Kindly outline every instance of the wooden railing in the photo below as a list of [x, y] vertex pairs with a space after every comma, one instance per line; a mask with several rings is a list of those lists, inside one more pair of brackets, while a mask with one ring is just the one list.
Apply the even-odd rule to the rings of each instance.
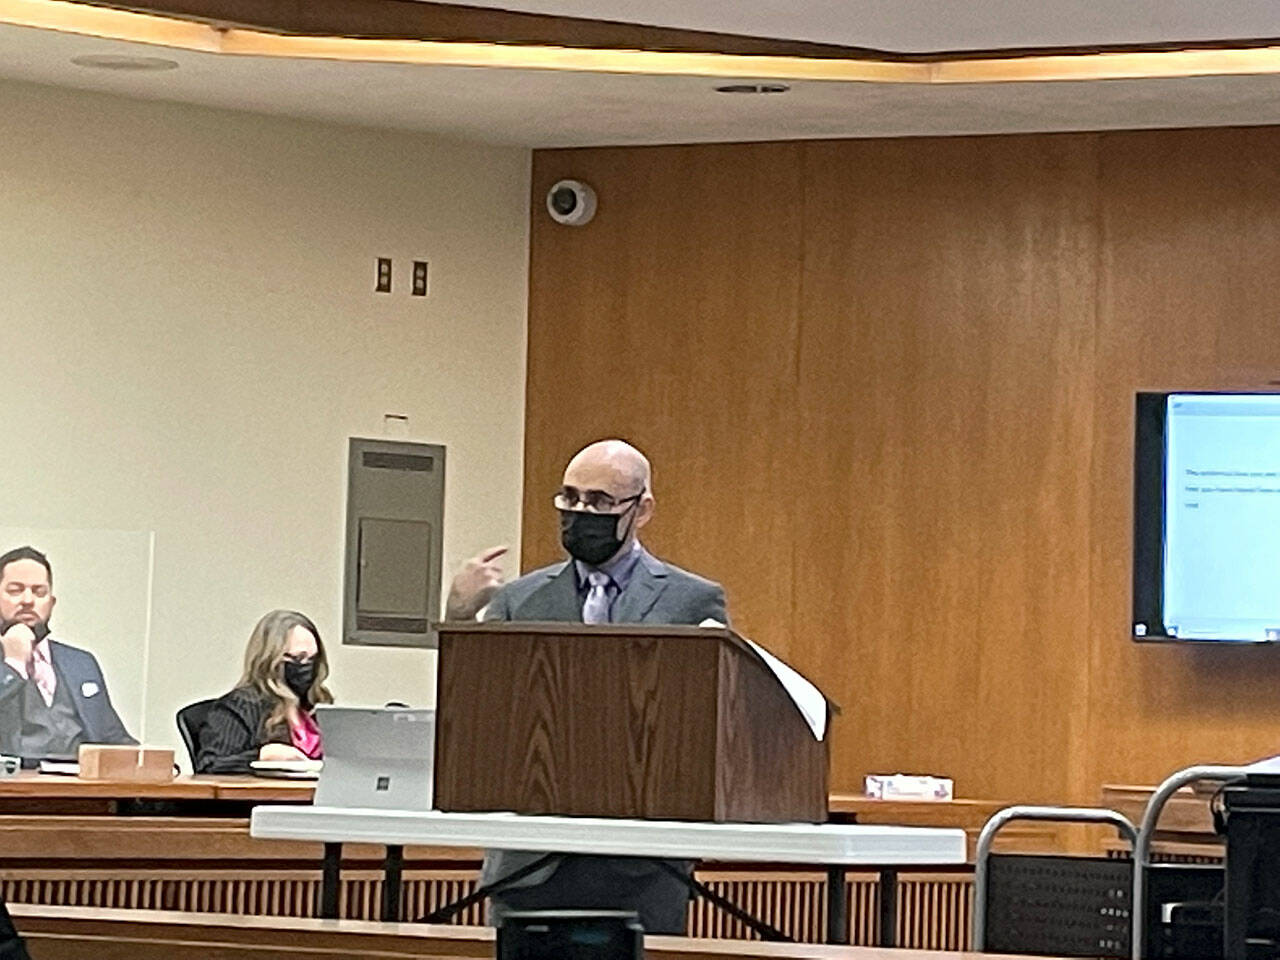
[[[88, 870], [1, 869], [0, 892], [9, 903], [305, 918], [314, 917], [319, 885], [317, 871], [233, 870], [203, 870], [198, 876], [183, 870]], [[699, 878], [716, 891], [801, 942], [820, 943], [825, 926], [826, 902], [825, 877], [812, 873], [762, 869], [753, 871], [699, 871]], [[897, 943], [905, 947], [957, 950], [967, 948], [971, 898], [971, 878], [969, 874], [902, 873], [897, 886]], [[474, 889], [476, 872], [472, 869], [406, 872], [402, 916], [420, 917]], [[879, 943], [879, 874], [851, 874], [847, 888], [852, 943], [864, 945]], [[378, 871], [344, 871], [342, 886], [341, 917], [354, 920], [376, 920], [380, 912], [382, 877]], [[688, 936], [702, 938], [751, 939], [746, 927], [705, 901], [697, 901], [690, 910]], [[458, 919], [464, 925], [483, 925], [483, 907], [473, 906]]]
[[[488, 928], [391, 924], [357, 921], [320, 921], [305, 919], [238, 917], [191, 913], [24, 906], [11, 908], [18, 928], [38, 960], [310, 960], [350, 960], [355, 957], [397, 960], [483, 960], [494, 957], [494, 932]], [[648, 960], [933, 960], [941, 954], [908, 949], [888, 950], [872, 948], [665, 937], [646, 937], [645, 954]], [[952, 953], [955, 960], [1011, 960], [991, 955]]]
[[[186, 778], [164, 785], [111, 784], [25, 774], [0, 783], [0, 893], [15, 904], [197, 912], [225, 916], [308, 918], [314, 916], [320, 879], [321, 844], [251, 839], [246, 818], [249, 803], [309, 801], [311, 785], [249, 778]], [[698, 873], [712, 888], [802, 942], [821, 942], [827, 910], [824, 875], [784, 866], [731, 867], [711, 864]], [[900, 872], [896, 896], [896, 943], [910, 948], [959, 949], [968, 943], [971, 894], [969, 874], [918, 870]], [[473, 889], [482, 852], [448, 848], [406, 847], [402, 917], [420, 917]], [[869, 800], [859, 796], [832, 795], [829, 805], [833, 819], [856, 817], [859, 823], [963, 828], [972, 838], [1002, 802], [965, 799], [940, 803]], [[381, 847], [355, 843], [345, 845], [341, 916], [354, 920], [377, 920], [381, 913]], [[881, 941], [881, 879], [876, 872], [851, 873], [846, 891], [853, 944], [874, 945]], [[688, 934], [706, 940], [748, 937], [743, 925], [703, 901], [691, 907]], [[1015, 824], [1001, 834], [1002, 846], [1012, 851], [1049, 852], [1057, 848], [1056, 834], [1042, 824]], [[459, 918], [461, 925], [483, 924], [483, 908], [475, 907]], [[160, 805], [154, 810], [138, 810], [138, 801]]]

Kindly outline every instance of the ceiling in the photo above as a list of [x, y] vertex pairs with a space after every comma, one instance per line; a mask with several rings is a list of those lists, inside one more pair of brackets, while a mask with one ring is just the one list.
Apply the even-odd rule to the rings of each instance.
[[1104, 45], [1280, 38], [1280, 2], [1276, 0], [903, 0], [648, 0], [640, 5], [631, 0], [466, 0], [468, 5], [518, 11], [867, 48], [895, 52], [926, 52], [1051, 47], [1088, 47]]
[[[0, 77], [111, 93], [327, 121], [432, 132], [466, 139], [533, 147], [1024, 132], [1280, 123], [1280, 73], [1134, 80], [924, 84], [794, 80], [788, 94], [738, 97], [714, 92], [716, 81], [704, 76], [660, 76], [564, 70], [358, 62], [207, 53], [0, 24]], [[124, 73], [88, 70], [72, 65], [71, 58], [99, 54], [163, 56], [179, 62], [179, 69], [160, 73]]]

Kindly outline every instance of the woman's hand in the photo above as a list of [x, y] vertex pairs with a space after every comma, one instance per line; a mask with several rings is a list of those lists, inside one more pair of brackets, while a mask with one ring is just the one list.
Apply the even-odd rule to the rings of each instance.
[[259, 752], [259, 759], [263, 761], [291, 761], [308, 759], [301, 751], [291, 745], [276, 743], [269, 743], [262, 746]]

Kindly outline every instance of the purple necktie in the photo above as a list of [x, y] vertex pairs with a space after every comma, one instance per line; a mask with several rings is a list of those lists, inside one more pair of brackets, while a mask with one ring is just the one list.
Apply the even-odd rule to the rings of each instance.
[[587, 573], [589, 588], [582, 610], [583, 621], [588, 624], [606, 623], [610, 622], [610, 605], [609, 586], [612, 581], [609, 575], [599, 570], [592, 570]]

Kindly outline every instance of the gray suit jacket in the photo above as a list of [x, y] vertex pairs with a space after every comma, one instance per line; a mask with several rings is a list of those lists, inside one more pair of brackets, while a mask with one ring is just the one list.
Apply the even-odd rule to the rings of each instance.
[[[135, 744], [119, 717], [109, 697], [103, 673], [95, 657], [88, 651], [65, 644], [50, 637], [50, 658], [61, 683], [67, 683], [82, 729], [84, 742], [92, 744]], [[22, 690], [27, 680], [6, 664], [0, 664], [0, 751], [17, 756], [21, 751], [22, 709]]]
[[[626, 589], [617, 599], [612, 620], [618, 623], [682, 624], [695, 625], [709, 618], [727, 623], [724, 594], [720, 585], [661, 561], [642, 549], [641, 553]], [[505, 586], [495, 595], [485, 612], [484, 619], [490, 621], [550, 622], [582, 622], [582, 600], [579, 594], [576, 571], [572, 562], [562, 562], [533, 571]]]
[[[663, 562], [643, 550], [626, 588], [615, 602], [613, 622], [670, 625], [696, 625], [709, 618], [728, 624], [724, 593], [721, 585]], [[502, 588], [494, 597], [483, 616], [486, 621], [582, 622], [582, 609], [574, 563], [564, 562], [532, 571]], [[510, 851], [491, 851], [485, 861], [481, 882], [488, 884], [537, 860], [542, 854]], [[657, 872], [661, 869], [653, 862], [611, 858], [600, 862], [603, 873], [613, 869], [628, 876]], [[514, 890], [547, 882], [559, 865], [553, 862], [511, 885]]]

